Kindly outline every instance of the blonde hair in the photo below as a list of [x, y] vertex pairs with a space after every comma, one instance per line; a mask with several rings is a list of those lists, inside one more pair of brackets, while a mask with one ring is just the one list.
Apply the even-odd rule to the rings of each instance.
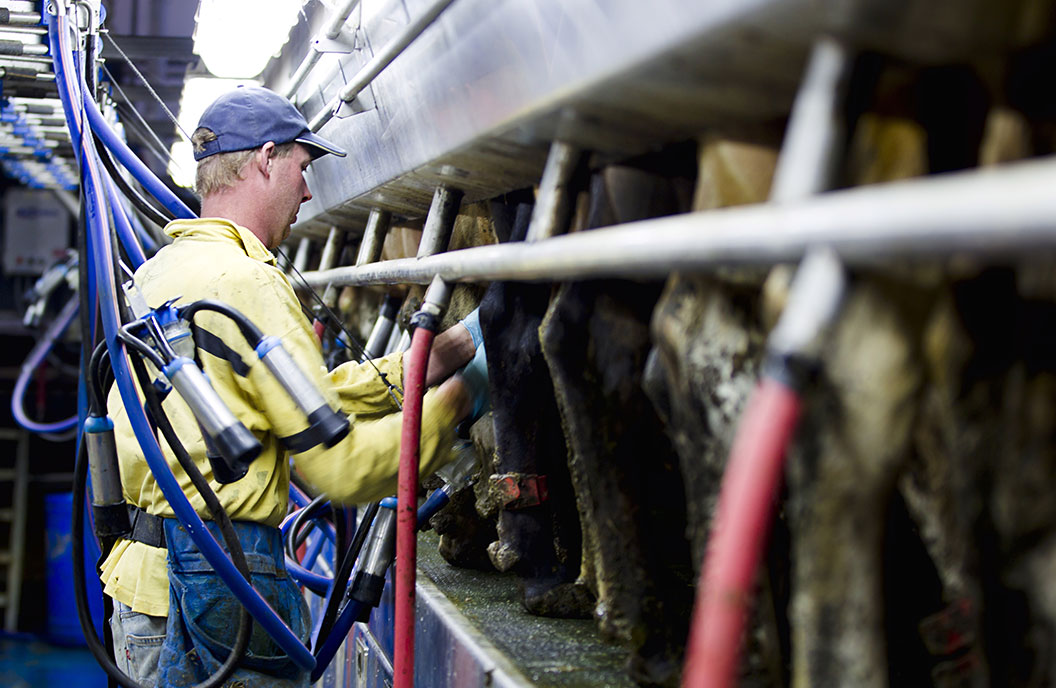
[[[221, 190], [226, 187], [235, 185], [242, 178], [242, 170], [258, 149], [244, 150], [214, 154], [199, 161], [196, 172], [195, 189], [198, 195], [203, 197]], [[203, 151], [206, 143], [216, 140], [217, 136], [212, 130], [200, 126], [191, 136], [192, 149], [197, 153]], [[281, 158], [292, 154], [296, 141], [276, 145], [274, 157]]]

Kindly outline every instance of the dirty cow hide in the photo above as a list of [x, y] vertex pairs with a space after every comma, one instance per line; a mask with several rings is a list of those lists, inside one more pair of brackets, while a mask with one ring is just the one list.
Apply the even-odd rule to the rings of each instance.
[[[488, 355], [493, 427], [495, 433], [493, 475], [476, 506], [482, 515], [496, 518], [498, 538], [487, 549], [495, 568], [516, 573], [522, 585], [522, 603], [530, 613], [547, 616], [589, 618], [595, 601], [589, 587], [577, 582], [581, 552], [580, 526], [566, 461], [567, 452], [551, 381], [547, 374], [539, 339], [539, 327], [550, 299], [551, 286], [496, 282], [489, 287], [481, 304], [481, 323]], [[506, 213], [511, 217], [510, 240], [522, 242], [527, 233], [532, 207], [531, 192], [507, 196]], [[545, 480], [546, 498], [511, 501], [509, 492], [498, 489], [504, 484], [520, 484], [527, 490], [543, 485]]]
[[[584, 530], [585, 561], [593, 565], [598, 599], [595, 612], [603, 635], [621, 640], [631, 651], [629, 666], [631, 677], [643, 685], [676, 685], [679, 675], [682, 650], [692, 598], [688, 546], [684, 534], [683, 488], [675, 454], [654, 409], [640, 386], [650, 343], [648, 322], [661, 286], [608, 280], [561, 285], [554, 297], [541, 327], [543, 353], [551, 372], [569, 450], [568, 460]], [[587, 226], [595, 227], [673, 212], [688, 206], [690, 182], [674, 182], [648, 170], [610, 166], [592, 178]]]

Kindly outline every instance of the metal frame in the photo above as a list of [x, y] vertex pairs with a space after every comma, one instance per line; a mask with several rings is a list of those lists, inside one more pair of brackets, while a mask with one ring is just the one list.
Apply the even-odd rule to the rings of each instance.
[[[802, 68], [815, 37], [826, 30], [864, 50], [874, 47], [921, 64], [1001, 53], [1031, 37], [1021, 30], [1025, 0], [851, 0], [819, 3], [812, 0], [660, 0], [651, 4], [632, 0], [559, 2], [555, 0], [463, 0], [453, 3], [370, 84], [376, 107], [368, 112], [328, 122], [319, 132], [355, 154], [346, 160], [319, 159], [308, 176], [315, 197], [303, 207], [293, 232], [324, 235], [335, 224], [357, 231], [373, 207], [407, 217], [423, 217], [437, 183], [461, 188], [470, 202], [537, 184], [551, 141], [560, 140], [609, 159], [643, 152], [662, 142], [713, 133], [776, 141], [802, 76]], [[356, 73], [434, 3], [430, 0], [364, 5], [362, 29], [366, 50], [347, 56], [327, 55], [294, 95], [310, 117], [354, 83], [343, 76]], [[291, 33], [290, 48], [269, 66], [264, 81], [282, 86], [313, 34], [306, 20]]]
[[426, 258], [410, 258], [304, 274], [308, 285], [428, 284], [436, 274], [448, 281], [484, 281], [497, 280], [548, 281], [610, 277], [659, 278], [677, 270], [697, 271], [732, 265], [763, 266], [799, 259], [811, 246], [830, 246], [847, 264], [873, 264], [896, 258], [945, 259], [957, 254], [1030, 255], [1036, 251], [1056, 250], [1056, 158], [1011, 164], [999, 170], [983, 169], [827, 193], [797, 202], [737, 207], [642, 221], [554, 238], [529, 244], [520, 243], [464, 249]]

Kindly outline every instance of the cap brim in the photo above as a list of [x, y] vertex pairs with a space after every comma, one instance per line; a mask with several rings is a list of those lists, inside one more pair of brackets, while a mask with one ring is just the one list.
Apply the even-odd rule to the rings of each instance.
[[346, 157], [346, 152], [331, 142], [319, 136], [312, 132], [305, 132], [296, 138], [295, 141], [315, 149], [319, 152], [315, 157], [325, 154], [331, 154], [340, 157]]

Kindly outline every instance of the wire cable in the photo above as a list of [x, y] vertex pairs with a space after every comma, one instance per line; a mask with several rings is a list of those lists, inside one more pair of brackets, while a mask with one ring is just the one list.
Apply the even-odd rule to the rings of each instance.
[[133, 71], [146, 87], [150, 93], [157, 101], [161, 106], [167, 115], [187, 141], [190, 142], [191, 138], [182, 127], [177, 119], [160, 96], [151, 85], [147, 79], [113, 38], [108, 31], [99, 32], [105, 37], [118, 52]]
[[403, 408], [401, 399], [404, 395], [403, 390], [388, 380], [387, 374], [383, 373], [371, 359], [366, 356], [365, 346], [359, 342], [343, 324], [336, 314], [325, 303], [315, 290], [308, 285], [304, 277], [285, 253], [278, 247], [277, 251], [288, 263], [292, 272], [297, 278], [301, 285], [311, 296], [328, 317], [326, 325], [332, 333], [340, 335], [342, 332], [354, 346], [354, 350], [358, 353], [359, 357], [369, 363], [389, 389], [389, 393], [399, 410]]

